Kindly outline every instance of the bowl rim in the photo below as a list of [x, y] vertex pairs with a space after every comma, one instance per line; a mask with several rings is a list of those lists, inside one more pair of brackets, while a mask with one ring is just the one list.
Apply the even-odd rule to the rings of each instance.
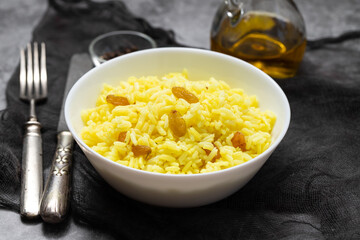
[[[66, 98], [64, 112], [65, 116], [65, 120], [69, 130], [72, 134], [77, 143], [82, 145], [85, 149], [95, 155], [99, 160], [104, 161], [114, 166], [123, 168], [132, 172], [160, 177], [180, 178], [201, 178], [206, 176], [221, 175], [229, 173], [253, 164], [259, 161], [265, 155], [269, 154], [269, 157], [283, 139], [287, 132], [290, 124], [291, 115], [290, 104], [284, 92], [275, 80], [261, 70], [249, 63], [235, 57], [221, 53], [205, 49], [186, 47], [164, 47], [160, 48], [156, 48], [133, 52], [107, 61], [98, 67], [94, 67], [83, 75], [73, 86], [70, 90]], [[193, 52], [203, 54], [208, 54], [241, 62], [254, 71], [256, 71], [266, 79], [266, 81], [270, 81], [280, 95], [284, 102], [285, 108], [286, 109], [283, 128], [281, 130], [276, 140], [272, 142], [268, 149], [254, 158], [251, 159], [241, 164], [221, 170], [206, 173], [188, 174], [181, 174], [161, 173], [153, 172], [137, 169], [120, 164], [109, 159], [101, 155], [87, 146], [76, 132], [71, 123], [68, 111], [69, 107], [69, 98], [71, 98], [78, 85], [85, 79], [95, 71], [98, 71], [99, 67], [103, 68], [110, 64], [116, 64], [115, 61], [123, 61], [124, 58], [130, 58], [136, 55], [145, 54], [149, 52], [167, 52], [165, 51], [182, 52]], [[87, 157], [85, 157], [90, 161]]]

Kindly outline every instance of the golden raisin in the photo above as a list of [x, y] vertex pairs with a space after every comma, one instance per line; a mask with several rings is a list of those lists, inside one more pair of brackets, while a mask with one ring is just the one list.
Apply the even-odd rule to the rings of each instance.
[[152, 150], [151, 149], [149, 146], [143, 145], [133, 145], [132, 148], [132, 152], [133, 152], [135, 157], [137, 157], [142, 155], [146, 155], [150, 154]]
[[175, 136], [180, 137], [185, 135], [187, 130], [185, 121], [180, 114], [180, 113], [175, 110], [172, 110], [169, 115], [169, 126], [171, 130]]
[[125, 142], [125, 140], [127, 132], [120, 132], [118, 136], [118, 141], [123, 142]]
[[[217, 150], [217, 154], [214, 158], [213, 156], [213, 159], [210, 161], [215, 162], [215, 160], [220, 158], [221, 157], [220, 152], [220, 151], [214, 144], [213, 142], [214, 147], [216, 147], [218, 151]], [[212, 152], [210, 151], [212, 150], [204, 149], [207, 155], [208, 155]]]
[[238, 147], [244, 152], [246, 150], [246, 146], [245, 137], [242, 133], [237, 131], [234, 135], [232, 139], [231, 140], [232, 143], [235, 148]]
[[106, 100], [107, 102], [116, 106], [120, 105], [123, 106], [128, 105], [130, 104], [127, 98], [126, 97], [118, 96], [110, 94], [111, 95], [107, 95]]
[[172, 93], [178, 98], [182, 98], [188, 102], [189, 103], [195, 103], [199, 102], [199, 99], [193, 94], [184, 88], [182, 87], [172, 87]]

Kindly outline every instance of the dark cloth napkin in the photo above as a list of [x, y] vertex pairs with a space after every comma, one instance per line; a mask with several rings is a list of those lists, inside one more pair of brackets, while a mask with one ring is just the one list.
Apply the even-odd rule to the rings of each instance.
[[[132, 200], [111, 188], [97, 173], [76, 145], [74, 155], [71, 207], [71, 215], [77, 223], [99, 228], [118, 239], [325, 239], [360, 239], [360, 50], [352, 48], [352, 44], [359, 44], [358, 39], [342, 43], [333, 39], [324, 39], [310, 42], [297, 76], [292, 79], [276, 80], [288, 97], [292, 112], [290, 127], [283, 141], [257, 175], [243, 188], [231, 196], [216, 203], [201, 207], [181, 209], [155, 207]], [[90, 41], [99, 34], [115, 30], [135, 30], [143, 32], [154, 38], [160, 46], [181, 46], [175, 40], [172, 32], [154, 28], [142, 19], [132, 15], [121, 1], [98, 3], [87, 1], [66, 1], [54, 0], [33, 33], [33, 41], [46, 42], [48, 63], [49, 97], [46, 102], [37, 107], [38, 118], [42, 125], [45, 178], [50, 167], [56, 144], [56, 130], [70, 58], [73, 54], [86, 52]], [[22, 140], [24, 123], [27, 119], [29, 106], [18, 99], [18, 79], [19, 69], [16, 69], [8, 84], [6, 92], [8, 108], [0, 112], [0, 207], [19, 211]]]

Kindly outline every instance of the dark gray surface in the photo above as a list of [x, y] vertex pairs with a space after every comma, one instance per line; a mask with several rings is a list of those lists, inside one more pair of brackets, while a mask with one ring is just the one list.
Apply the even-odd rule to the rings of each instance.
[[[126, 2], [130, 9], [137, 15], [146, 19], [154, 26], [174, 30], [179, 42], [192, 46], [209, 48], [209, 36], [212, 19], [217, 7], [221, 0], [185, 0], [181, 1], [169, 0], [135, 0]], [[11, 1], [1, 1], [0, 6], [0, 50], [2, 55], [0, 59], [0, 109], [6, 108], [5, 93], [6, 84], [19, 60], [18, 52], [20, 46], [24, 46], [31, 38], [31, 30], [36, 26], [47, 6], [47, 0], [13, 0]], [[306, 1], [297, 0], [296, 2], [305, 20], [308, 38], [313, 39], [326, 36], [336, 36], [349, 30], [360, 29], [360, 2], [356, 0], [328, 0]], [[5, 210], [0, 210], [0, 239], [101, 239], [116, 239], [110, 235], [97, 229], [87, 227], [77, 223], [71, 218], [63, 224], [55, 226], [44, 224], [40, 221], [32, 222], [26, 222], [20, 219], [19, 214]], [[338, 59], [324, 59], [324, 64]], [[351, 47], [360, 48], [359, 44]]]
[[[218, 5], [223, 1], [221, 0], [184, 0], [180, 1], [170, 0], [133, 0], [131, 1], [126, 1], [127, 7], [136, 15], [145, 18], [154, 26], [174, 30], [178, 42], [191, 46], [209, 48], [210, 44], [210, 31], [212, 20]], [[24, 46], [31, 38], [31, 31], [37, 24], [41, 18], [47, 6], [47, 0], [13, 0], [9, 1], [1, 1], [0, 8], [0, 51], [2, 55], [0, 59], [0, 109], [4, 109], [6, 105], [4, 92], [6, 84], [19, 60], [19, 47]], [[319, 0], [315, 1], [295, 0], [298, 7], [304, 17], [307, 30], [307, 35], [309, 39], [313, 39], [326, 36], [336, 36], [346, 31], [360, 29], [360, 2], [357, 0], [346, 0], [342, 1], [334, 0]], [[100, 2], [105, 0], [96, 0]]]

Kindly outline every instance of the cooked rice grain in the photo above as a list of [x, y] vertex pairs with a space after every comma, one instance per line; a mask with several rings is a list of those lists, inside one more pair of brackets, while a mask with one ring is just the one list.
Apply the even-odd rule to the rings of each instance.
[[[126, 166], [147, 171], [171, 174], [190, 174], [203, 173], [221, 170], [241, 164], [257, 156], [266, 150], [271, 144], [271, 132], [276, 120], [275, 114], [270, 111], [260, 111], [256, 96], [247, 96], [242, 89], [232, 89], [224, 82], [211, 78], [207, 81], [190, 81], [186, 71], [179, 73], [170, 73], [160, 78], [153, 76], [137, 78], [131, 77], [126, 81], [120, 82], [119, 86], [112, 86], [105, 84], [94, 108], [83, 110], [81, 114], [84, 125], [81, 136], [85, 143], [95, 151], [107, 158]], [[170, 129], [168, 114], [174, 110], [178, 111], [186, 122], [187, 130], [185, 135], [177, 138]], [[184, 99], [175, 97], [170, 89], [175, 86], [183, 87], [198, 97], [199, 102], [190, 104]], [[233, 148], [231, 139], [237, 130], [245, 136], [246, 144], [246, 151], [242, 152], [240, 148]], [[131, 105], [123, 106], [115, 106], [106, 102], [106, 97], [110, 94], [126, 97]], [[143, 145], [151, 147], [151, 154], [134, 157], [132, 145]], [[120, 142], [118, 137], [121, 132], [127, 132], [124, 142]], [[221, 158], [214, 158], [219, 150]]]

